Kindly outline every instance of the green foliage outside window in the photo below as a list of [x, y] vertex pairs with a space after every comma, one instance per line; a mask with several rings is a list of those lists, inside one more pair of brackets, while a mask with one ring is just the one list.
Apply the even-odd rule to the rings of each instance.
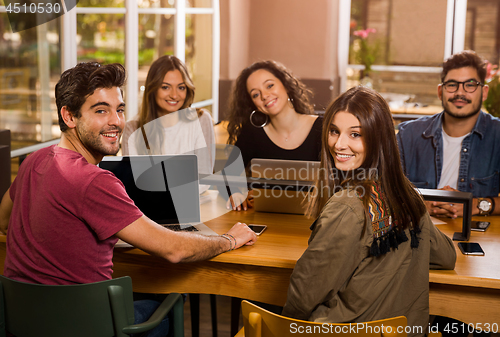
[[488, 98], [484, 102], [484, 106], [487, 111], [492, 115], [496, 117], [500, 117], [500, 70], [498, 66], [492, 66], [489, 62], [488, 64], [486, 80], [486, 84], [490, 87], [489, 88]]

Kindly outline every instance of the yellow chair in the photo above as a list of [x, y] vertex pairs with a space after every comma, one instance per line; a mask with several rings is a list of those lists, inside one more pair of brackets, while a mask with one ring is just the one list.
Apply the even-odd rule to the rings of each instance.
[[407, 320], [404, 316], [362, 323], [343, 324], [329, 323], [318, 323], [299, 320], [286, 317], [272, 313], [244, 300], [242, 303], [242, 311], [244, 326], [235, 337], [282, 337], [304, 335], [310, 337], [314, 336], [323, 337], [326, 335], [338, 334], [344, 336], [380, 336], [387, 337], [406, 336]]

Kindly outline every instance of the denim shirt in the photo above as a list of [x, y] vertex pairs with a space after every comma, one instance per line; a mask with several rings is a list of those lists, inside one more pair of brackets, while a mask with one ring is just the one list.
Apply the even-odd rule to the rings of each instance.
[[[500, 181], [499, 177], [500, 167], [500, 119], [481, 111], [474, 127], [469, 135], [463, 139], [462, 144], [457, 187], [459, 191], [472, 192], [474, 197], [497, 197], [500, 191]], [[442, 124], [444, 111], [435, 115], [401, 123], [397, 137], [401, 161], [405, 174], [417, 188], [423, 188], [436, 189], [438, 185], [441, 175], [443, 155]]]

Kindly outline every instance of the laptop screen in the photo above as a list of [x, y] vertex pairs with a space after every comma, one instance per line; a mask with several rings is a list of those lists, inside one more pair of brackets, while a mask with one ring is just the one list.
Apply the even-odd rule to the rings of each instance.
[[98, 166], [112, 172], [123, 183], [128, 194], [135, 204], [147, 217], [160, 224], [195, 223], [200, 222], [200, 209], [197, 161], [196, 155], [156, 155], [152, 156], [105, 156]]

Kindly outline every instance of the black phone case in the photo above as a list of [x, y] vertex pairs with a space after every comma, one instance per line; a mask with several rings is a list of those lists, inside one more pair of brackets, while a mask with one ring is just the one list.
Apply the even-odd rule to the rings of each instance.
[[[460, 242], [459, 241], [458, 246], [463, 254], [466, 255], [473, 255], [484, 256], [485, 254], [481, 247], [478, 243], [467, 243]], [[468, 244], [472, 247], [467, 247], [466, 249], [467, 244]], [[474, 244], [475, 245], [470, 245], [470, 244]]]

